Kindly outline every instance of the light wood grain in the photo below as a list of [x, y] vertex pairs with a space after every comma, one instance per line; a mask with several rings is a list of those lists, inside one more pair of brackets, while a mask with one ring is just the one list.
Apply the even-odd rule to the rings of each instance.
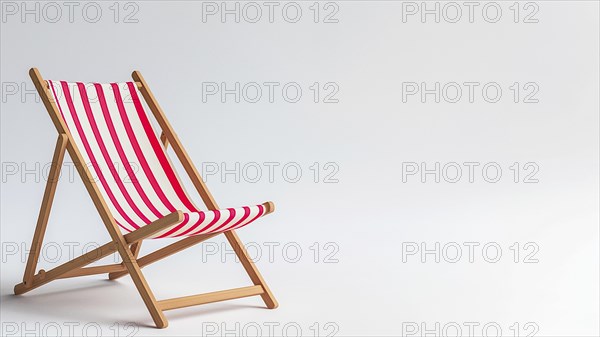
[[259, 295], [265, 292], [261, 286], [249, 286], [245, 287], [208, 293], [170, 299], [158, 301], [159, 307], [163, 310], [169, 310], [186, 307], [210, 303], [233, 299]]

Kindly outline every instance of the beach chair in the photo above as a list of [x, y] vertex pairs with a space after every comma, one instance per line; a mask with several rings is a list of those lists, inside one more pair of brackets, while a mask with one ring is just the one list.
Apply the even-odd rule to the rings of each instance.
[[[219, 208], [139, 71], [132, 72], [133, 81], [117, 83], [86, 83], [44, 80], [37, 68], [32, 68], [29, 73], [42, 100], [58, 132], [58, 138], [22, 283], [15, 285], [14, 292], [19, 295], [57, 279], [107, 273], [111, 280], [130, 275], [157, 328], [164, 328], [169, 325], [163, 311], [179, 308], [251, 296], [260, 295], [267, 308], [274, 309], [278, 304], [235, 231], [274, 211], [274, 204], [270, 202], [236, 208]], [[67, 150], [112, 240], [92, 251], [50, 270], [35, 272], [64, 156]], [[141, 268], [220, 234], [224, 234], [254, 285], [245, 287], [177, 298], [157, 300], [141, 272]], [[196, 206], [185, 189], [165, 151], [170, 144], [208, 210], [202, 210]], [[179, 240], [144, 256], [138, 257], [143, 239], [180, 238]], [[84, 266], [118, 251], [123, 263], [89, 267]], [[161, 129], [160, 137], [155, 130], [141, 102], [142, 96]]]

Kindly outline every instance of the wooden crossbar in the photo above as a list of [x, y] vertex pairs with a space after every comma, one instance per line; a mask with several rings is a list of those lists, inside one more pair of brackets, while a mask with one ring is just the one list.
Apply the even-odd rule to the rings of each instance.
[[117, 244], [113, 242], [110, 242], [83, 255], [59, 266], [54, 268], [47, 272], [42, 270], [35, 276], [30, 284], [23, 282], [14, 286], [14, 291], [16, 295], [19, 295], [34, 289], [51, 281], [70, 271], [84, 266], [100, 259], [116, 251], [117, 249]]
[[183, 213], [180, 211], [175, 211], [164, 217], [157, 220], [134, 231], [125, 235], [124, 237], [125, 241], [129, 244], [135, 243], [141, 240], [181, 222], [183, 219]]
[[125, 270], [125, 267], [121, 264], [109, 264], [111, 265], [106, 265], [90, 267], [82, 268], [70, 271], [57, 278], [68, 278], [93, 275], [102, 274], [121, 271]]
[[234, 299], [264, 294], [264, 289], [259, 284], [254, 286], [251, 286], [226, 290], [202, 294], [176, 298], [157, 301], [160, 309], [164, 311], [169, 310], [186, 307]]

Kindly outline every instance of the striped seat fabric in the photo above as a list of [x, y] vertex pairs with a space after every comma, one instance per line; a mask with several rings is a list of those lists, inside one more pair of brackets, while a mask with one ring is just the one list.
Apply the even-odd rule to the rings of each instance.
[[134, 82], [101, 84], [97, 83], [73, 83], [62, 81], [48, 81], [49, 88], [77, 147], [85, 160], [117, 224], [126, 232], [130, 232], [178, 210], [182, 211], [184, 215], [182, 222], [152, 236], [152, 238], [178, 237], [221, 232], [242, 227], [252, 222], [266, 213], [265, 205], [258, 205], [224, 209], [213, 211], [201, 211], [191, 200], [178, 177], [140, 101], [140, 94]]

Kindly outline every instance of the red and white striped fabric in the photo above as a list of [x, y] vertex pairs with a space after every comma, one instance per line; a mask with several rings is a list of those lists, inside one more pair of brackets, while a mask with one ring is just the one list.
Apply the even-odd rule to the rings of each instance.
[[182, 222], [151, 237], [154, 238], [177, 237], [220, 232], [239, 228], [252, 222], [266, 213], [265, 205], [248, 206], [211, 211], [203, 211], [196, 207], [186, 192], [152, 126], [140, 100], [141, 95], [134, 82], [102, 84], [96, 83], [73, 83], [62, 81], [48, 81], [50, 90], [53, 95], [64, 120], [78, 148], [85, 160], [116, 222], [124, 231], [131, 232], [179, 209], [185, 214]]

